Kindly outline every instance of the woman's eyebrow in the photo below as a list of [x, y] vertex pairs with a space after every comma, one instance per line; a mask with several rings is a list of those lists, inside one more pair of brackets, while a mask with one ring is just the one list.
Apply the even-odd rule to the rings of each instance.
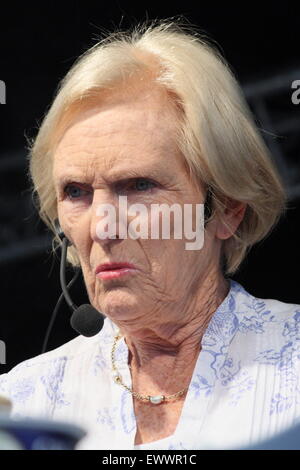
[[147, 178], [152, 179], [160, 183], [166, 183], [174, 179], [171, 172], [166, 168], [162, 168], [160, 167], [150, 167], [130, 168], [115, 170], [103, 174], [103, 173], [95, 171], [95, 174], [90, 174], [67, 170], [62, 174], [54, 176], [54, 184], [60, 187], [70, 182], [79, 182], [90, 185], [101, 180], [105, 184], [112, 185], [133, 178]]

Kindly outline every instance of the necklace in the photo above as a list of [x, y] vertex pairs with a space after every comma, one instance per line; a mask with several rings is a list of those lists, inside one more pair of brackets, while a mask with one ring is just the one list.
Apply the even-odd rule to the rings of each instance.
[[149, 402], [153, 404], [159, 404], [163, 402], [170, 401], [174, 400], [183, 395], [187, 392], [188, 388], [187, 387], [172, 395], [167, 396], [163, 395], [149, 396], [151, 395], [143, 395], [139, 393], [135, 392], [128, 386], [124, 383], [115, 363], [115, 352], [117, 341], [123, 336], [117, 333], [114, 340], [111, 353], [111, 358], [113, 373], [113, 378], [116, 383], [120, 385], [132, 394], [136, 399]]

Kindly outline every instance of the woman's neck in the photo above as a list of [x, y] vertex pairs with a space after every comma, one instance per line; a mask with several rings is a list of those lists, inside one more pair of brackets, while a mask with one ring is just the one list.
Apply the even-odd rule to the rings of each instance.
[[[158, 370], [167, 375], [172, 371], [176, 371], [187, 370], [187, 366], [193, 363], [197, 358], [201, 348], [201, 341], [204, 333], [214, 313], [227, 295], [229, 290], [229, 283], [222, 277], [219, 279], [212, 279], [206, 278], [199, 293], [190, 304], [188, 308], [182, 306], [182, 316], [180, 322], [162, 321], [148, 328], [136, 328], [131, 332], [129, 327], [124, 333], [126, 343], [129, 349], [129, 363], [136, 372], [143, 372], [143, 374], [155, 376]], [[162, 312], [161, 319], [168, 318], [167, 313]]]

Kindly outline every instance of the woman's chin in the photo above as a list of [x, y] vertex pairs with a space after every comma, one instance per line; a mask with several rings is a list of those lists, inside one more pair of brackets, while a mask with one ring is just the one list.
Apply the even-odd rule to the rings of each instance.
[[96, 303], [101, 306], [100, 310], [109, 318], [113, 321], [122, 320], [131, 320], [135, 318], [142, 307], [143, 303], [141, 298], [133, 293], [128, 291], [121, 288], [116, 288], [108, 292], [101, 295], [101, 299]]

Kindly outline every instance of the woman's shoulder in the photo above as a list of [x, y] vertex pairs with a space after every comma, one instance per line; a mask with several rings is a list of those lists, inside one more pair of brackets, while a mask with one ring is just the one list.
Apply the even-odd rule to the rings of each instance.
[[11, 384], [33, 382], [41, 377], [45, 374], [45, 370], [61, 371], [72, 364], [76, 369], [76, 364], [79, 366], [81, 362], [84, 363], [84, 357], [87, 356], [87, 361], [91, 357], [99, 354], [105, 345], [108, 337], [112, 338], [111, 331], [111, 323], [106, 318], [103, 328], [100, 333], [92, 337], [85, 337], [80, 335], [54, 349], [25, 360], [16, 365], [7, 373], [0, 375], [0, 395], [9, 396], [8, 390]]
[[263, 323], [271, 323], [281, 325], [287, 322], [292, 322], [300, 325], [300, 304], [284, 302], [273, 298], [269, 298], [259, 297], [249, 292], [242, 285], [235, 281], [231, 281], [231, 293], [233, 294], [235, 314], [238, 316], [240, 322], [244, 322], [246, 326], [246, 321], [252, 319], [260, 325]]
[[285, 302], [271, 298], [261, 298], [251, 294], [243, 287], [239, 284], [235, 282], [233, 289], [235, 293], [234, 297], [234, 306], [233, 310], [236, 321], [236, 338], [238, 342], [243, 347], [249, 346], [248, 351], [258, 355], [260, 359], [275, 363], [280, 363], [280, 360], [288, 355], [294, 359], [300, 367], [299, 355], [300, 349], [300, 305], [298, 304]]
[[0, 395], [10, 396], [9, 390], [11, 382], [18, 381], [18, 383], [28, 381], [29, 377], [32, 382], [36, 376], [40, 375], [43, 370], [52, 363], [62, 362], [67, 360], [71, 360], [75, 353], [85, 347], [85, 343], [80, 335], [66, 343], [54, 349], [25, 360], [16, 365], [7, 373], [0, 375]]

